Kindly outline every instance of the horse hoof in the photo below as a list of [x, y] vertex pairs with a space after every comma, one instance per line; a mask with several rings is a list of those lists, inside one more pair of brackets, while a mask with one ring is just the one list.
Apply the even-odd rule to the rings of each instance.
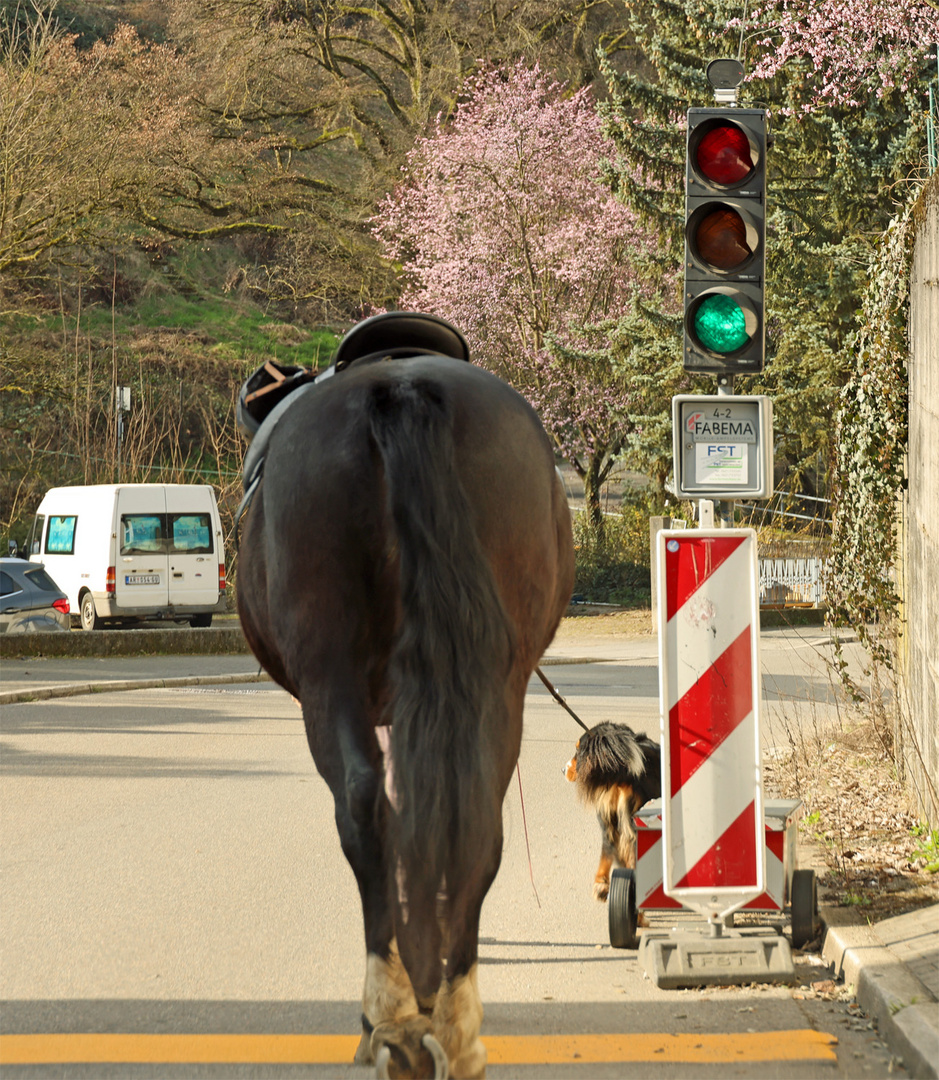
[[353, 1059], [353, 1064], [366, 1066], [376, 1063], [372, 1053], [370, 1035], [364, 1032], [363, 1033]]
[[391, 1073], [390, 1069], [391, 1059], [391, 1049], [386, 1045], [380, 1048], [377, 1054], [376, 1061], [376, 1073], [378, 1080], [391, 1080]]
[[449, 1068], [445, 1051], [439, 1042], [429, 1031], [429, 1022], [422, 1017], [402, 1024], [387, 1023], [377, 1026], [372, 1037], [372, 1046], [379, 1080], [449, 1080]]
[[431, 1054], [435, 1066], [434, 1080], [448, 1080], [449, 1076], [449, 1065], [446, 1053], [437, 1039], [432, 1034], [425, 1034], [421, 1041], [422, 1046]]

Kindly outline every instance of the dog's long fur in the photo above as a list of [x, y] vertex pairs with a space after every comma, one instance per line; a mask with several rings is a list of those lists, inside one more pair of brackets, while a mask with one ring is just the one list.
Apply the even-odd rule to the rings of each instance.
[[578, 739], [574, 755], [564, 768], [567, 779], [576, 784], [580, 797], [596, 811], [602, 834], [601, 856], [593, 888], [594, 897], [602, 902], [608, 898], [610, 872], [614, 864], [634, 869], [636, 858], [636, 836], [634, 816], [645, 803], [661, 796], [661, 749], [658, 743], [644, 735], [638, 735], [625, 725], [602, 721]]

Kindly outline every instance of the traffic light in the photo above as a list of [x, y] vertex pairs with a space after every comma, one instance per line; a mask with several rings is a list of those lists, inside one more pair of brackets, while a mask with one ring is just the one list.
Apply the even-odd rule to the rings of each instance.
[[767, 117], [765, 110], [730, 107], [691, 108], [688, 113], [685, 228], [684, 370], [712, 374], [743, 374], [761, 372], [764, 359], [765, 197], [766, 177]]

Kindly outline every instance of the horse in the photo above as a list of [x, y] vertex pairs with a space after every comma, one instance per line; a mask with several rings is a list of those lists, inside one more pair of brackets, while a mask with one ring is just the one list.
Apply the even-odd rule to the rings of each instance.
[[380, 1076], [484, 1077], [487, 1053], [479, 1037], [483, 1013], [477, 975], [481, 907], [500, 865], [503, 840], [502, 805], [520, 750], [526, 687], [569, 602], [573, 583], [573, 549], [569, 508], [546, 433], [530, 404], [505, 382], [462, 357], [382, 345], [382, 321], [369, 329], [374, 350], [289, 402], [265, 442], [263, 467], [246, 516], [239, 547], [238, 608], [244, 635], [261, 665], [300, 705], [313, 762], [331, 790], [341, 848], [355, 876], [361, 900], [366, 954], [358, 1064], [377, 1064]]

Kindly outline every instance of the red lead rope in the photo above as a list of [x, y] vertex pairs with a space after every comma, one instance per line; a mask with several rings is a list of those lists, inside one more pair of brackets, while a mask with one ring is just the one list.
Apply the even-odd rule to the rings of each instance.
[[523, 821], [523, 826], [531, 881], [537, 904], [540, 910], [540, 900], [534, 880], [532, 863], [527, 826], [527, 821], [525, 811], [520, 772], [520, 767], [517, 760], [516, 767]]

